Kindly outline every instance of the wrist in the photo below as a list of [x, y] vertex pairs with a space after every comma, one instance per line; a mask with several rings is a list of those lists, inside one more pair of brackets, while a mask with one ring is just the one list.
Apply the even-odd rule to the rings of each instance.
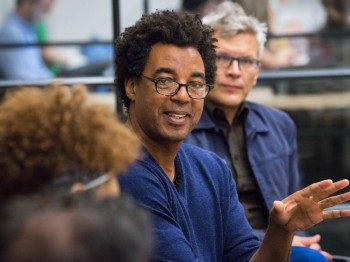
[[294, 231], [288, 230], [290, 229], [286, 226], [288, 225], [281, 225], [270, 220], [269, 221], [268, 226], [266, 232], [268, 234], [272, 234], [279, 238], [284, 239], [290, 241], [290, 243], [292, 243], [295, 233]]

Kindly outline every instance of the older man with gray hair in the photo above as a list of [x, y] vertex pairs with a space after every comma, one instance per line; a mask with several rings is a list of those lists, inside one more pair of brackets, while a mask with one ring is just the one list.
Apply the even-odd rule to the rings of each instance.
[[[227, 1], [220, 4], [202, 19], [204, 23], [210, 25], [215, 31], [214, 36], [218, 39], [217, 50], [217, 73], [214, 87], [207, 97], [201, 119], [191, 134], [187, 137], [186, 142], [196, 145], [214, 152], [223, 158], [231, 170], [236, 183], [239, 200], [243, 205], [246, 217], [260, 239], [264, 237], [268, 225], [269, 211], [272, 207], [275, 200], [282, 199], [293, 193], [299, 189], [299, 177], [297, 159], [297, 152], [296, 129], [292, 119], [284, 112], [245, 100], [256, 83], [261, 65], [260, 60], [263, 52], [266, 39], [267, 28], [265, 24], [260, 22], [254, 17], [248, 16], [240, 5]], [[299, 235], [294, 236], [291, 257], [292, 261], [322, 261], [327, 259], [320, 253], [320, 235], [306, 237], [304, 232], [299, 232]], [[321, 251], [327, 257], [332, 258], [327, 252]]]

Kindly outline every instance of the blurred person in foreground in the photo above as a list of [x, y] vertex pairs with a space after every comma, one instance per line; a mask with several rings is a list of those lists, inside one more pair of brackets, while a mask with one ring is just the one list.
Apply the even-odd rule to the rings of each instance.
[[278, 199], [273, 203], [266, 233], [261, 243], [246, 219], [243, 207], [239, 202], [234, 180], [227, 164], [214, 153], [182, 142], [196, 125], [203, 111], [204, 99], [212, 87], [215, 79], [216, 65], [215, 39], [211, 28], [190, 14], [165, 10], [145, 15], [132, 26], [126, 29], [116, 40], [116, 80], [119, 94], [128, 113], [128, 125], [138, 136], [144, 146], [143, 157], [130, 165], [125, 176], [120, 176], [119, 180], [122, 192], [129, 193], [143, 206], [151, 212], [155, 236], [155, 254], [153, 260], [162, 261], [288, 261], [294, 234], [299, 230], [304, 230], [327, 219], [350, 216], [350, 210], [324, 210], [337, 204], [350, 199], [350, 193], [329, 197], [334, 193], [348, 186], [349, 180], [336, 181], [326, 180], [311, 185], [283, 199]]
[[[245, 100], [256, 83], [261, 65], [260, 60], [263, 52], [267, 29], [265, 24], [261, 23], [255, 18], [246, 14], [240, 5], [227, 1], [217, 6], [202, 19], [204, 23], [209, 25], [215, 30], [215, 36], [218, 40], [217, 49], [217, 73], [214, 88], [209, 94], [205, 101], [204, 111], [198, 124], [185, 141], [216, 153], [223, 158], [231, 170], [236, 183], [239, 200], [243, 205], [248, 221], [260, 239], [262, 239], [267, 228], [269, 212], [275, 200], [284, 198], [300, 189], [297, 156], [297, 149], [296, 128], [291, 118], [284, 112]], [[303, 261], [307, 258], [313, 261], [319, 261], [326, 260], [319, 252], [299, 247], [309, 247], [320, 250], [320, 236], [318, 235], [308, 237], [295, 235], [293, 239], [293, 246], [291, 256], [291, 261]], [[323, 252], [330, 260], [330, 254]]]
[[148, 214], [137, 206], [131, 199], [124, 196], [99, 198], [84, 194], [53, 195], [42, 197], [20, 198], [11, 202], [0, 210], [0, 260], [4, 262], [40, 262], [45, 261], [56, 262], [82, 261], [86, 262], [99, 261], [107, 262], [111, 261], [142, 262], [150, 261], [151, 246], [152, 242]]
[[[90, 100], [85, 86], [77, 85], [70, 87], [58, 85], [40, 89], [28, 87], [13, 91], [9, 91], [0, 105], [0, 198], [0, 202], [16, 196], [25, 196], [33, 194], [46, 192], [50, 193], [55, 192], [67, 193], [73, 186], [75, 190], [83, 190], [85, 184], [95, 179], [107, 189], [112, 189], [115, 195], [119, 195], [119, 188], [115, 176], [122, 171], [138, 156], [139, 148], [139, 142], [126, 126], [119, 121], [116, 115], [108, 105], [100, 103], [95, 103]], [[104, 194], [102, 188], [100, 193]]]
[[152, 235], [148, 218], [148, 213], [124, 195], [120, 195], [119, 187], [116, 176], [139, 155], [139, 143], [135, 136], [121, 123], [108, 105], [95, 103], [89, 100], [85, 86], [77, 85], [72, 87], [62, 86], [52, 86], [41, 89], [29, 87], [9, 92], [0, 106], [0, 229], [0, 260], [13, 262], [66, 261], [148, 261], [152, 250]]

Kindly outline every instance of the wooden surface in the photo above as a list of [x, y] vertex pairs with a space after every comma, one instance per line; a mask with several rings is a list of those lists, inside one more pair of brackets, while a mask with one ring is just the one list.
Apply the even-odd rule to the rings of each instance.
[[103, 93], [90, 93], [90, 98], [91, 102], [103, 103], [106, 104], [110, 105], [113, 110], [116, 108], [116, 103], [115, 94], [112, 92], [107, 92]]
[[269, 106], [286, 110], [308, 110], [329, 109], [350, 108], [350, 92], [326, 93], [318, 94], [284, 95], [274, 95], [272, 91], [268, 88], [257, 88], [252, 90], [252, 91], [248, 97], [248, 100], [264, 104]]

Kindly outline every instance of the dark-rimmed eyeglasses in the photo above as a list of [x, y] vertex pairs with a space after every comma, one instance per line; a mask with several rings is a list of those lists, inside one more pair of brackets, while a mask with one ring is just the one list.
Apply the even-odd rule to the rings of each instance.
[[155, 85], [156, 91], [160, 94], [166, 96], [175, 96], [183, 85], [186, 89], [188, 96], [193, 99], [204, 99], [213, 87], [212, 85], [202, 83], [198, 82], [193, 82], [186, 84], [179, 83], [171, 79], [165, 78], [151, 78], [144, 75], [141, 76], [145, 78], [146, 79], [152, 81]]
[[260, 62], [260, 60], [255, 59], [248, 57], [235, 57], [226, 55], [222, 55], [220, 54], [216, 56], [217, 58], [217, 66], [223, 68], [228, 68], [232, 65], [233, 61], [237, 61], [238, 63], [239, 69], [243, 71], [251, 71], [255, 69], [259, 66]]

